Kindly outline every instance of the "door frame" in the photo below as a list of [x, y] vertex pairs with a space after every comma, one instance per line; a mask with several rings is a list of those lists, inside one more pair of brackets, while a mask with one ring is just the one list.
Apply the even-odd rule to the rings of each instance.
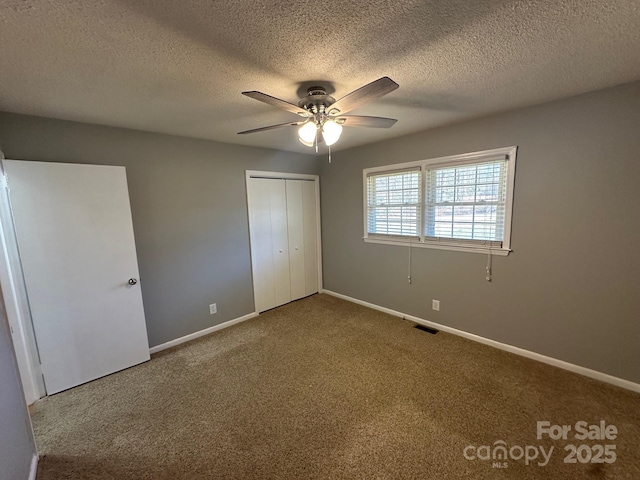
[[13, 219], [13, 214], [9, 194], [9, 187], [3, 165], [0, 161], [0, 283], [4, 299], [5, 307], [22, 382], [23, 392], [28, 406], [47, 394], [45, 384], [43, 379], [39, 356], [24, 279]]
[[300, 180], [313, 181], [314, 183], [316, 210], [317, 253], [318, 271], [318, 293], [323, 293], [322, 254], [321, 235], [320, 182], [320, 175], [271, 171], [245, 170], [245, 184], [247, 200], [247, 221], [249, 237], [249, 249], [251, 265], [253, 295], [254, 301], [254, 310], [257, 312], [256, 294], [254, 268], [254, 264], [252, 256], [251, 239], [251, 224], [249, 212], [249, 207], [251, 198], [251, 194], [248, 181], [252, 178], [260, 178], [290, 180]]

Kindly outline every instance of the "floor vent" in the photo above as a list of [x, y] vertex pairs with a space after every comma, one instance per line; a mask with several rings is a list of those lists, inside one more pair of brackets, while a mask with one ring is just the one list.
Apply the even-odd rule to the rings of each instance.
[[436, 334], [440, 331], [439, 330], [422, 325], [418, 324], [419, 325], [415, 325], [414, 329], [415, 328], [419, 330], [424, 331], [431, 334]]

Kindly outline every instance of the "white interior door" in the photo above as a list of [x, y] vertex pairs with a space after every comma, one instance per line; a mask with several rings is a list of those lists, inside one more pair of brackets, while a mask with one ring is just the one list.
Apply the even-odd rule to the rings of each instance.
[[289, 250], [287, 228], [287, 215], [285, 182], [278, 179], [250, 178], [248, 182], [249, 216], [251, 240], [251, 248], [252, 268], [254, 283], [254, 293], [257, 311], [261, 312], [282, 305], [291, 301], [289, 262]]
[[149, 352], [140, 284], [129, 285], [129, 279], [138, 279], [138, 269], [125, 168], [121, 167], [16, 161], [4, 161], [18, 242], [39, 353], [48, 394], [52, 394], [148, 360]]

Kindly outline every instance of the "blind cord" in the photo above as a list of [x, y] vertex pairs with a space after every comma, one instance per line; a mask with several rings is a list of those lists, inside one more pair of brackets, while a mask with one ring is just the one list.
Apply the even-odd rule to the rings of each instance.
[[412, 282], [412, 275], [411, 277], [412, 269], [412, 242], [410, 238], [409, 243], [409, 250], [408, 269], [408, 283], [411, 284]]
[[492, 252], [491, 247], [490, 245], [487, 259], [486, 272], [486, 281], [491, 282], [492, 280]]

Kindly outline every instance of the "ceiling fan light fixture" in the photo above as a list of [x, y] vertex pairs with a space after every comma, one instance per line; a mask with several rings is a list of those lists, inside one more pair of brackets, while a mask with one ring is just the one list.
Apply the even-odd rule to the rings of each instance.
[[307, 146], [313, 147], [317, 132], [317, 126], [312, 122], [307, 122], [298, 129], [298, 134], [300, 142]]
[[342, 130], [342, 126], [334, 121], [332, 120], [327, 120], [324, 124], [322, 128], [322, 134], [326, 144], [330, 146], [336, 143], [340, 137]]

